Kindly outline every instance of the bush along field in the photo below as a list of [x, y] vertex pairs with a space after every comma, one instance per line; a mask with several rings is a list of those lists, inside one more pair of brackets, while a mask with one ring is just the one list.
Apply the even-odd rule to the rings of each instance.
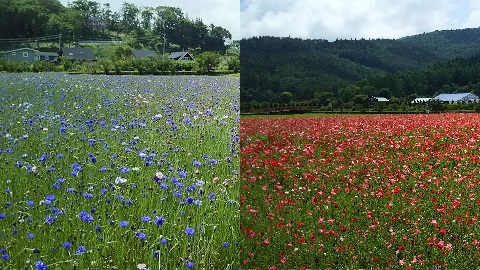
[[161, 77], [154, 76], [92, 76], [49, 73], [45, 74], [0, 74], [0, 194], [0, 269], [237, 269], [239, 262], [238, 226], [239, 222], [239, 79], [224, 77], [186, 76]]
[[480, 266], [479, 192], [480, 132], [480, 114], [433, 114], [427, 115], [339, 116], [241, 119], [241, 173], [240, 224], [242, 236], [240, 255], [243, 269], [471, 269]]

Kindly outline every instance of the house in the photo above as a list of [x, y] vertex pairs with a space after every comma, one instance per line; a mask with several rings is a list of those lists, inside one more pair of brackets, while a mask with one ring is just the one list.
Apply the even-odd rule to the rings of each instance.
[[470, 93], [458, 93], [456, 94], [441, 94], [433, 98], [444, 102], [474, 102], [478, 101], [479, 97], [474, 94]]
[[188, 62], [190, 61], [194, 61], [194, 58], [187, 52], [173, 52], [167, 57], [170, 59], [172, 59], [176, 61], [184, 61]]
[[130, 56], [131, 54], [134, 58], [139, 59], [146, 58], [151, 56], [152, 57], [158, 57], [158, 55], [155, 51], [151, 50], [131, 50]]
[[61, 49], [61, 53], [60, 53], [62, 56], [71, 58], [75, 60], [91, 61], [95, 61], [97, 60], [91, 48], [84, 47], [72, 48], [68, 48], [62, 47]]
[[414, 104], [419, 103], [425, 103], [433, 99], [431, 98], [416, 98], [410, 103]]
[[39, 51], [29, 48], [22, 48], [18, 49], [7, 51], [0, 52], [1, 57], [2, 57], [7, 60], [11, 61], [31, 63], [35, 62], [37, 59], [37, 55]]
[[379, 102], [388, 102], [389, 100], [387, 98], [381, 97], [374, 97], [372, 98]]
[[54, 52], [38, 52], [37, 55], [36, 60], [51, 62], [55, 61], [58, 56], [58, 53]]

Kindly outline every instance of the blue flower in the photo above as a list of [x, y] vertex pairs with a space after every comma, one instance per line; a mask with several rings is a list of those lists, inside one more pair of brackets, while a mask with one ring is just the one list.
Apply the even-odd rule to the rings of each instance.
[[128, 227], [129, 223], [128, 221], [122, 221], [118, 224], [123, 227]]
[[88, 193], [84, 193], [83, 196], [84, 197], [88, 199], [89, 199], [93, 198], [93, 194]]
[[194, 263], [190, 261], [186, 263], [186, 267], [189, 268], [193, 268], [194, 267]]
[[65, 242], [64, 241], [63, 246], [65, 249], [69, 249], [71, 247], [71, 243], [69, 242]]
[[39, 270], [48, 270], [48, 267], [46, 263], [41, 260], [39, 260], [35, 262], [36, 269]]
[[3, 260], [7, 260], [11, 258], [10, 257], [8, 254], [4, 253], [3, 255], [2, 253], [2, 258]]
[[156, 226], [162, 226], [164, 224], [165, 220], [166, 219], [162, 216], [158, 216], [156, 217], [155, 218], [155, 222]]
[[75, 188], [68, 188], [65, 190], [69, 193], [73, 193], [74, 189]]
[[210, 201], [214, 200], [216, 196], [215, 193], [211, 192], [208, 196], [208, 198]]
[[221, 245], [224, 247], [229, 247], [229, 243], [227, 242], [225, 242]]
[[29, 233], [28, 235], [27, 233], [27, 238], [29, 239], [33, 239], [34, 238], [34, 234], [33, 233]]
[[0, 219], [5, 219], [6, 218], [6, 214], [4, 213], [0, 213]]
[[189, 227], [187, 227], [184, 231], [187, 235], [192, 236], [195, 234], [195, 230], [193, 228]]
[[141, 240], [144, 240], [146, 238], [146, 234], [142, 233], [140, 233], [136, 236]]
[[144, 222], [148, 222], [152, 219], [148, 216], [144, 216], [140, 219]]
[[47, 200], [54, 201], [56, 198], [56, 196], [52, 194], [48, 195], [46, 198]]
[[165, 245], [167, 243], [167, 239], [163, 238], [162, 238], [160, 242], [161, 242], [161, 244]]
[[76, 252], [76, 255], [81, 255], [87, 251], [85, 247], [83, 246], [79, 246]]
[[181, 170], [181, 171], [178, 172], [179, 177], [183, 178], [187, 177], [187, 172]]
[[88, 222], [92, 222], [94, 220], [92, 216], [87, 212], [86, 211], [82, 211], [79, 215], [79, 216], [83, 221]]
[[49, 215], [45, 217], [45, 221], [48, 225], [52, 225], [55, 221], [56, 219], [57, 218]]
[[189, 196], [189, 197], [186, 198], [186, 203], [188, 204], [192, 204], [194, 200], [194, 198]]
[[194, 167], [195, 166], [199, 166], [203, 164], [202, 163], [196, 160], [194, 161], [193, 162]]

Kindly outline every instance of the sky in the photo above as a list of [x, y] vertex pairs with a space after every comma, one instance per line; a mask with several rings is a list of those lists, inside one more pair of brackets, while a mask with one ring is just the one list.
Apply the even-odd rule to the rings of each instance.
[[[112, 11], [120, 11], [123, 2], [133, 3], [140, 7], [146, 6], [150, 7], [165, 6], [177, 7], [181, 9], [185, 16], [193, 20], [200, 17], [206, 25], [214, 24], [216, 26], [220, 26], [228, 30], [232, 35], [232, 39], [236, 40], [240, 40], [240, 11], [239, 0], [142, 0], [140, 4], [138, 1], [118, 0], [92, 0], [99, 3], [103, 6], [104, 3], [110, 3]], [[73, 0], [59, 0], [64, 6], [68, 6], [68, 3], [75, 1]]]
[[326, 39], [332, 41], [339, 39], [355, 39], [398, 38], [440, 30], [471, 28], [480, 27], [480, 1], [475, 0], [326, 0], [240, 0], [240, 22], [241, 38], [247, 38], [255, 36], [264, 36], [291, 37], [307, 39]]

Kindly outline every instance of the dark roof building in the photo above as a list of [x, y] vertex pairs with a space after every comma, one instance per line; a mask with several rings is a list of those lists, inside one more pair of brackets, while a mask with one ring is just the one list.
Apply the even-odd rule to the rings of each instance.
[[178, 61], [194, 61], [194, 58], [187, 52], [174, 52], [169, 55], [169, 58]]
[[159, 56], [158, 55], [155, 51], [151, 50], [131, 50], [131, 55], [132, 53], [133, 57], [137, 59], [146, 58], [150, 56], [155, 57]]
[[61, 50], [61, 54], [62, 56], [71, 58], [75, 60], [92, 61], [97, 61], [96, 57], [93, 52], [92, 49], [86, 47], [72, 48], [68, 48], [62, 47]]

